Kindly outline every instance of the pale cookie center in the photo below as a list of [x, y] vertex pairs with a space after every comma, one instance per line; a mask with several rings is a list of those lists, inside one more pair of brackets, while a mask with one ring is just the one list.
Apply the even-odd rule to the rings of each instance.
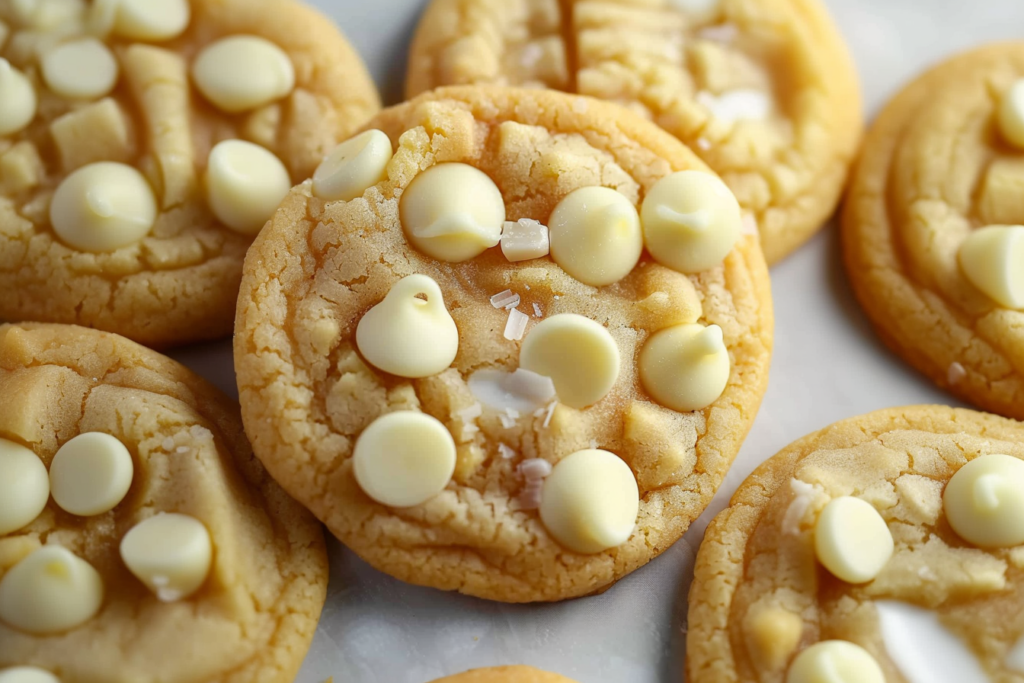
[[1002, 548], [1024, 544], [1024, 461], [1007, 455], [991, 454], [977, 457], [960, 468], [949, 481], [943, 494], [943, 505], [948, 520], [954, 531], [966, 541], [982, 548]]
[[856, 497], [844, 496], [831, 500], [821, 512], [817, 521], [814, 534], [816, 555], [823, 566], [839, 579], [854, 584], [866, 583], [874, 579], [888, 563], [894, 552], [894, 540], [884, 520], [874, 507], [865, 501]]
[[113, 30], [121, 37], [133, 40], [158, 42], [172, 39], [184, 32], [190, 22], [191, 12], [188, 0], [118, 0]]
[[130, 453], [118, 439], [104, 433], [86, 433], [73, 438], [58, 450], [50, 466], [50, 488], [55, 501], [62, 509], [74, 515], [91, 516], [105, 513], [117, 506], [123, 499], [131, 486], [134, 473], [134, 464]]
[[886, 679], [878, 663], [868, 651], [853, 643], [837, 640], [830, 640], [817, 643], [807, 648], [796, 657], [790, 667], [786, 679], [786, 683], [885, 683]]
[[0, 580], [0, 619], [12, 627], [30, 633], [40, 635], [54, 634], [77, 627], [89, 620], [99, 611], [103, 600], [104, 588], [102, 579], [92, 566], [63, 547], [51, 545], [38, 549], [13, 567]]
[[0, 439], [0, 537], [18, 530], [32, 523], [44, 509], [48, 501], [50, 489], [45, 466], [40, 458], [32, 451], [18, 444], [4, 439]]
[[668, 328], [655, 333], [644, 345], [639, 358], [639, 372], [644, 389], [659, 403], [679, 412], [689, 412], [706, 408], [716, 401], [725, 391], [731, 372], [731, 364], [721, 328], [716, 325], [687, 324]]
[[975, 287], [1002, 306], [1010, 309], [1024, 310], [1024, 226], [990, 226], [973, 231], [962, 243], [959, 250], [959, 263], [964, 274]]
[[60, 679], [48, 671], [36, 667], [26, 666], [20, 666], [0, 670], [0, 683], [61, 683]]
[[192, 65], [192, 76], [200, 92], [217, 107], [227, 113], [238, 113], [258, 108], [278, 100], [290, 94], [296, 85], [294, 67], [286, 52], [273, 43], [258, 36], [238, 35], [222, 39], [209, 45], [200, 52]]
[[393, 156], [392, 145], [387, 135], [380, 130], [369, 130], [337, 146], [318, 167], [313, 176], [313, 192], [315, 196], [330, 201], [349, 201], [360, 196], [370, 187], [384, 179], [387, 167]]
[[33, 120], [36, 114], [38, 101], [36, 93], [30, 80], [20, 71], [12, 67], [7, 60], [0, 58], [0, 102], [4, 103], [0, 110], [0, 136], [10, 135], [23, 129]]
[[95, 38], [84, 38], [60, 45], [46, 53], [43, 57], [41, 65], [43, 78], [49, 88], [58, 95], [70, 99], [96, 99], [109, 93], [114, 87], [118, 78], [118, 64], [113, 54], [105, 44]]
[[207, 198], [212, 211], [219, 221], [236, 232], [246, 235], [256, 235], [271, 217], [291, 189], [290, 175], [281, 160], [268, 150], [258, 145], [240, 140], [226, 140], [217, 144], [210, 152], [206, 177]]
[[191, 596], [204, 585], [212, 565], [213, 547], [209, 532], [203, 523], [189, 515], [160, 513], [137, 524], [123, 538], [120, 547], [121, 557], [128, 569], [163, 602], [174, 602]]
[[615, 190], [604, 187], [583, 187], [569, 194], [556, 206], [549, 220], [551, 256], [556, 263], [571, 276], [585, 284], [598, 287], [612, 284], [627, 276], [639, 261], [643, 248], [643, 239], [638, 212], [630, 200]]

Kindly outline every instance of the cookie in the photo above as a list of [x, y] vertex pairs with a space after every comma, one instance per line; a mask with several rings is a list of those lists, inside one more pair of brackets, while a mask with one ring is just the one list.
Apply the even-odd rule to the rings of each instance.
[[230, 335], [243, 258], [251, 241], [295, 181], [309, 176], [325, 154], [379, 109], [378, 95], [359, 57], [327, 18], [294, 0], [92, 0], [19, 0], [0, 4], [0, 236], [0, 320], [73, 323], [115, 332], [156, 348]]
[[545, 90], [465, 87], [438, 90], [379, 114], [367, 130], [332, 153], [310, 181], [295, 188], [253, 245], [246, 262], [236, 324], [235, 361], [247, 433], [268, 470], [342, 541], [376, 568], [408, 582], [509, 602], [551, 601], [601, 590], [671, 546], [704, 509], [737, 453], [765, 392], [773, 324], [766, 267], [755, 236], [741, 234], [740, 208], [725, 186], [678, 140], [618, 106]]
[[1017, 135], [1024, 122], [1024, 103], [1019, 100], [1024, 84], [1024, 43], [991, 46], [958, 56], [918, 78], [885, 108], [869, 135], [849, 192], [843, 218], [843, 244], [848, 273], [858, 299], [885, 343], [918, 370], [959, 397], [992, 412], [1024, 420], [1024, 227], [1024, 204], [1020, 190], [1024, 185], [1024, 140]]
[[780, 260], [808, 240], [834, 212], [858, 146], [863, 126], [859, 85], [852, 59], [821, 0], [498, 0], [432, 0], [422, 19], [411, 48], [407, 85], [409, 97], [440, 85], [495, 84], [553, 88], [621, 103], [662, 126], [683, 141], [728, 183], [757, 227], [769, 265]]
[[549, 673], [525, 666], [504, 666], [492, 668], [477, 669], [460, 674], [443, 678], [433, 682], [435, 683], [575, 683], [569, 679], [557, 674]]
[[[327, 561], [320, 526], [276, 485], [250, 451], [234, 403], [177, 363], [115, 335], [73, 326], [30, 324], [0, 328], [0, 678], [65, 683], [159, 680], [177, 683], [292, 682], [311, 642], [326, 595]], [[19, 667], [30, 667], [40, 678], [13, 675]]]
[[987, 414], [935, 405], [885, 410], [844, 421], [799, 440], [766, 462], [741, 485], [727, 509], [714, 518], [699, 552], [689, 599], [686, 680], [692, 683], [739, 681], [803, 683], [826, 680], [862, 683], [941, 680], [1016, 680], [1024, 669], [1024, 424]]

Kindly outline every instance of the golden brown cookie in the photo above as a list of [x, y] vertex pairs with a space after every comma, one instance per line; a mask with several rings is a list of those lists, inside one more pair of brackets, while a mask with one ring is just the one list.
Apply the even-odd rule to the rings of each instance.
[[291, 683], [311, 642], [326, 595], [327, 560], [319, 525], [277, 486], [250, 451], [234, 403], [177, 363], [115, 335], [72, 326], [28, 324], [0, 326], [0, 567], [0, 668], [34, 667], [57, 674], [59, 683], [162, 681], [177, 683]]
[[[685, 146], [650, 123], [615, 105], [544, 90], [469, 87], [443, 89], [383, 112], [325, 163], [315, 179], [294, 189], [247, 256], [236, 326], [235, 361], [247, 433], [272, 475], [372, 566], [406, 581], [508, 602], [556, 600], [593, 593], [649, 561], [676, 541], [712, 498], [753, 421], [767, 382], [773, 319], [766, 268], [756, 238], [740, 234], [739, 207], [726, 188]], [[648, 240], [665, 260], [679, 255], [706, 258], [704, 270], [688, 275], [653, 261], [639, 236], [641, 213]], [[364, 179], [346, 202], [320, 199], [357, 175]], [[620, 278], [611, 284], [591, 287], [578, 279]]]
[[525, 666], [504, 666], [500, 667], [473, 670], [460, 674], [446, 677], [433, 682], [435, 683], [575, 683], [569, 679], [557, 674], [549, 673]]
[[921, 76], [888, 105], [871, 131], [849, 192], [843, 219], [843, 239], [847, 269], [856, 295], [884, 341], [911, 365], [954, 394], [985, 409], [1019, 419], [1024, 417], [1024, 228], [988, 228], [1024, 223], [1024, 148], [1011, 142], [999, 118], [1004, 104], [1013, 118], [1012, 86], [1024, 76], [1024, 43], [991, 46], [959, 56]]
[[765, 463], [742, 484], [728, 507], [713, 520], [698, 554], [695, 579], [690, 591], [686, 678], [690, 683], [843, 681], [849, 683], [883, 683], [887, 681], [1018, 681], [1024, 666], [1024, 424], [986, 414], [934, 405], [885, 410], [841, 422], [799, 440]]
[[823, 3], [816, 0], [433, 0], [421, 21], [410, 54], [407, 90], [409, 97], [437, 86], [481, 83], [555, 88], [624, 104], [680, 138], [729, 184], [759, 230], [768, 264], [779, 261], [809, 239], [835, 210], [862, 133], [861, 98], [853, 62]]
[[325, 153], [379, 109], [378, 95], [358, 55], [327, 18], [294, 0], [93, 0], [34, 0], [0, 3], [0, 138], [0, 290], [0, 319], [74, 323], [119, 333], [148, 345], [160, 347], [229, 335], [243, 257], [254, 236], [293, 182], [309, 176]]

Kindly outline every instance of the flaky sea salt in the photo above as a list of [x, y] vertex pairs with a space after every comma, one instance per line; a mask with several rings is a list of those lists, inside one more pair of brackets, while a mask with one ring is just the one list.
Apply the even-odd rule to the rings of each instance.
[[468, 422], [482, 415], [482, 406], [479, 402], [475, 402], [474, 404], [468, 407], [455, 411], [454, 415], [464, 422]]
[[947, 377], [948, 383], [953, 386], [957, 385], [967, 377], [967, 372], [964, 366], [958, 362], [954, 362], [948, 367]]
[[522, 461], [517, 469], [526, 481], [536, 480], [540, 480], [550, 475], [552, 468], [551, 464], [546, 460], [539, 458], [533, 458]]
[[509, 312], [509, 317], [504, 332], [504, 337], [509, 340], [518, 341], [522, 339], [529, 320], [529, 317], [517, 309], [513, 307]]
[[548, 407], [546, 411], [545, 418], [543, 424], [543, 428], [548, 428], [552, 419], [555, 409], [557, 405], [557, 402], [552, 402]]
[[504, 459], [512, 459], [516, 454], [515, 450], [510, 447], [504, 443], [499, 443], [498, 446], [499, 455]]
[[516, 294], [510, 290], [505, 290], [490, 297], [490, 302], [493, 307], [497, 309], [507, 308], [510, 305], [514, 306], [519, 304], [520, 298], [518, 294]]
[[543, 318], [543, 313], [541, 308], [539, 304], [535, 302], [532, 304], [534, 312], [535, 317], [539, 318]]

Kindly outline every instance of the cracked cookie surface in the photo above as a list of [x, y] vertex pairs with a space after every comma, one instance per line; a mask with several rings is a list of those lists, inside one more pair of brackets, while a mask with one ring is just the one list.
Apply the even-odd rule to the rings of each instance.
[[[368, 125], [384, 131], [395, 149], [383, 179], [349, 202], [317, 199], [309, 182], [295, 188], [255, 243], [247, 259], [236, 323], [235, 360], [246, 429], [256, 452], [279, 482], [318, 516], [337, 537], [375, 567], [405, 581], [510, 602], [565, 599], [602, 589], [667, 549], [703, 511], [730, 466], [752, 422], [767, 383], [773, 324], [767, 270], [756, 238], [743, 235], [721, 265], [689, 277], [654, 263], [645, 253], [632, 273], [614, 285], [596, 288], [575, 280], [547, 257], [511, 264], [496, 247], [460, 264], [435, 261], [408, 245], [400, 219], [399, 199], [422, 172], [443, 162], [466, 162], [490, 176], [503, 196], [509, 222], [527, 217], [544, 223], [562, 198], [581, 187], [599, 185], [614, 189], [637, 204], [655, 183], [675, 170], [706, 168], [683, 144], [652, 124], [608, 103], [542, 90], [470, 87], [443, 89], [383, 112]], [[478, 369], [514, 370], [522, 343], [502, 335], [511, 314], [488, 300], [505, 289], [515, 291], [531, 328], [559, 313], [587, 315], [606, 329], [623, 358], [617, 380], [605, 398], [581, 411], [552, 403], [553, 412], [504, 413], [480, 406], [467, 380]], [[626, 543], [588, 556], [567, 551], [550, 536], [536, 513], [519, 502], [525, 484], [518, 467], [527, 460], [555, 465], [567, 455], [589, 447], [609, 450], [627, 463], [640, 491], [639, 515]], [[359, 488], [352, 453], [357, 439], [381, 414], [412, 410], [437, 418], [456, 443], [457, 459], [449, 485], [425, 504], [395, 509], [374, 502]], [[442, 373], [411, 381], [375, 370], [356, 349], [356, 324], [400, 280], [414, 274], [428, 275], [438, 284], [459, 335], [458, 356]], [[720, 325], [732, 367], [724, 393], [707, 408], [683, 414], [657, 405], [643, 390], [636, 365], [640, 348], [653, 332], [698, 318], [702, 323]]]
[[[103, 680], [112, 683], [157, 679], [175, 683], [288, 683], [294, 679], [311, 641], [326, 594], [327, 562], [320, 526], [273, 481], [249, 449], [234, 403], [177, 363], [115, 335], [72, 326], [29, 324], [0, 326], [0, 438], [27, 448], [49, 468], [58, 449], [82, 432], [102, 432], [125, 444], [134, 462], [134, 480], [124, 499], [113, 510], [85, 518], [64, 511], [51, 499], [38, 517], [25, 527], [0, 536], [0, 581], [42, 545], [60, 545], [89, 563], [101, 576], [105, 595], [96, 614], [77, 627], [45, 635], [33, 635], [6, 625], [7, 610], [0, 617], [0, 667], [33, 666], [56, 673], [63, 683]], [[124, 564], [118, 550], [124, 536], [140, 522], [165, 512], [188, 515], [203, 523], [213, 542], [213, 564], [199, 592], [174, 602], [161, 602]]]
[[757, 224], [768, 264], [777, 262], [808, 240], [834, 212], [859, 143], [863, 124], [858, 78], [842, 38], [819, 0], [727, 0], [691, 3], [684, 0], [433, 0], [421, 21], [410, 53], [407, 96], [442, 85], [489, 84], [547, 87], [615, 101], [654, 121], [686, 143], [725, 180]]

